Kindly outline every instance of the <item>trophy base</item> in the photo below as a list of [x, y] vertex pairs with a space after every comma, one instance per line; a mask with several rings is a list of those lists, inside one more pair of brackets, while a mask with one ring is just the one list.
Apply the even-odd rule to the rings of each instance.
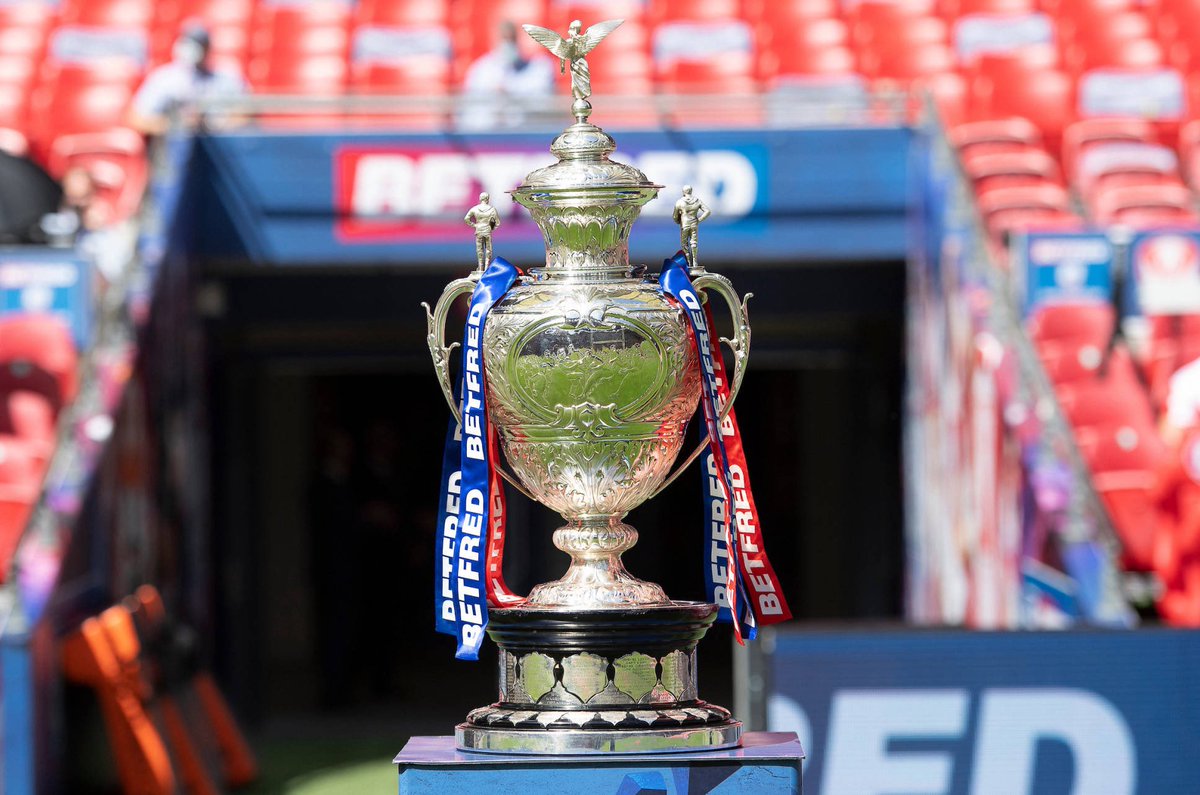
[[629, 754], [726, 748], [738, 745], [743, 727], [727, 710], [698, 699], [696, 646], [716, 617], [716, 605], [692, 602], [672, 602], [662, 605], [586, 611], [567, 608], [515, 607], [490, 611], [488, 632], [499, 648], [500, 702], [472, 711], [456, 729], [456, 743], [461, 750], [524, 754]]
[[739, 745], [742, 734], [742, 724], [738, 721], [728, 720], [722, 724], [684, 729], [676, 728], [607, 730], [572, 729], [562, 730], [534, 730], [483, 728], [467, 723], [459, 724], [454, 732], [458, 749], [469, 751], [512, 754], [549, 755], [646, 754], [731, 748]]

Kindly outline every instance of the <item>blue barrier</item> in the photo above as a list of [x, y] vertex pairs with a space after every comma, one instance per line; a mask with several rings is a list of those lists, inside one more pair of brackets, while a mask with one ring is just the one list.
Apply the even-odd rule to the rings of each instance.
[[1017, 290], [1019, 303], [1023, 294], [1024, 312], [1028, 314], [1041, 305], [1086, 300], [1111, 301], [1113, 288], [1114, 248], [1104, 232], [1048, 232], [1025, 234], [1012, 248], [1014, 260], [1012, 270], [1015, 276], [1024, 279], [1024, 285]]
[[770, 730], [796, 731], [809, 754], [805, 768], [806, 790], [819, 795], [865, 795], [918, 792], [951, 795], [1158, 795], [1194, 793], [1200, 785], [1200, 757], [1194, 752], [1200, 735], [1200, 693], [1192, 682], [1200, 654], [1200, 632], [1145, 630], [1137, 632], [976, 633], [957, 631], [784, 632], [777, 634], [767, 670], [773, 684], [767, 704]]
[[35, 247], [0, 248], [0, 315], [12, 312], [50, 313], [61, 318], [71, 330], [75, 343], [80, 350], [86, 349], [90, 343], [93, 300], [91, 285], [91, 265], [72, 250]]

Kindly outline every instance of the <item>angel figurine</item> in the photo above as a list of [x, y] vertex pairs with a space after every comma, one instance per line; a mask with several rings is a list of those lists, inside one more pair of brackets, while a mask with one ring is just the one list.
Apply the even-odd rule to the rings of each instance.
[[523, 25], [523, 29], [537, 42], [547, 49], [560, 60], [560, 73], [564, 73], [569, 62], [572, 75], [572, 95], [577, 100], [586, 100], [591, 94], [590, 72], [585, 56], [615, 29], [623, 23], [624, 19], [614, 19], [592, 25], [585, 33], [580, 33], [582, 25], [579, 20], [571, 21], [566, 39], [553, 31], [539, 26], [528, 24]]

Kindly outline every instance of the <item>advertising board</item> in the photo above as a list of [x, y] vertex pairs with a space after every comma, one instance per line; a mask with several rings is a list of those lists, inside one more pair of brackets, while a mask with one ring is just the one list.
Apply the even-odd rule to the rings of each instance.
[[768, 665], [771, 686], [767, 709], [770, 730], [797, 732], [806, 751], [805, 791], [817, 795], [879, 795], [901, 793], [932, 795], [1155, 795], [1195, 793], [1200, 785], [1200, 694], [1192, 675], [1200, 656], [1200, 633], [1168, 630], [1031, 632], [889, 631], [872, 632], [781, 632], [775, 635]]

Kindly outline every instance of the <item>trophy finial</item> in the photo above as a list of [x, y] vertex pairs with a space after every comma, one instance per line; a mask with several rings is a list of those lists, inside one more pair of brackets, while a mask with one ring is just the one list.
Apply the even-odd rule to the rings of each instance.
[[681, 246], [693, 276], [704, 271], [703, 267], [698, 264], [698, 225], [710, 216], [711, 212], [701, 199], [695, 196], [690, 185], [683, 185], [682, 194], [675, 204], [673, 212], [673, 220], [680, 226]]
[[464, 223], [475, 228], [477, 267], [476, 273], [481, 275], [493, 258], [492, 241], [492, 233], [500, 224], [499, 212], [490, 204], [490, 197], [486, 191], [479, 194], [479, 203], [470, 209], [464, 217]]
[[560, 59], [560, 73], [564, 73], [569, 65], [571, 72], [573, 102], [572, 109], [579, 123], [586, 123], [593, 107], [588, 100], [591, 94], [590, 70], [585, 56], [622, 23], [624, 19], [612, 19], [592, 25], [585, 33], [581, 33], [582, 25], [581, 20], [574, 20], [570, 23], [566, 39], [547, 28], [529, 24], [521, 26], [532, 38]]

